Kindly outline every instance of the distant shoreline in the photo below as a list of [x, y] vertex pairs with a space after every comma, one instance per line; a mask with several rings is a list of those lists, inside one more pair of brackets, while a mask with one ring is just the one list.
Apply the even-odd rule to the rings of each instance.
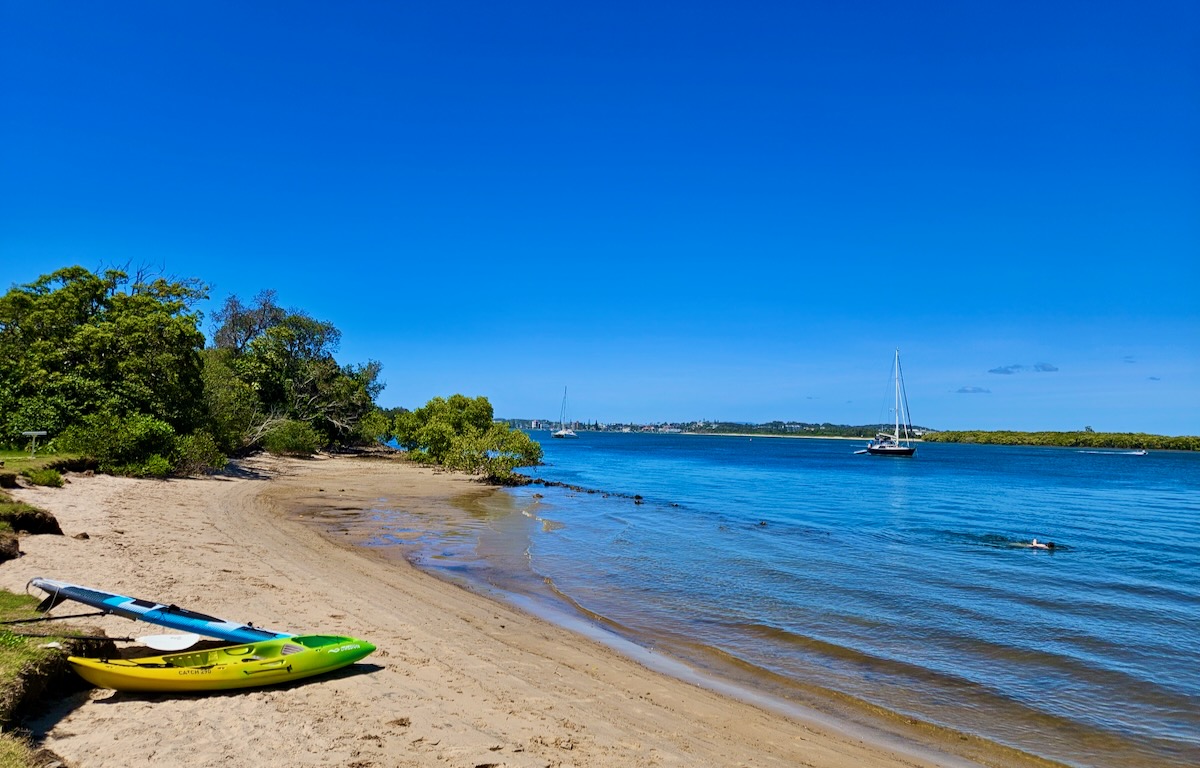
[[[712, 433], [684, 431], [676, 434], [719, 437], [732, 437], [798, 439], [817, 439], [859, 441], [869, 441], [869, 437], [789, 434], [751, 433]], [[919, 442], [920, 438], [911, 438], [915, 442]]]
[[[579, 430], [580, 434], [598, 433], [645, 435], [682, 435], [689, 436], [766, 438], [847, 440], [852, 441], [867, 441], [872, 438], [861, 436], [843, 436], [795, 434], [710, 432], [697, 432], [684, 430], [675, 432], [663, 432], [639, 431], [621, 432], [609, 430]], [[919, 442], [922, 438], [911, 438], [912, 441]], [[539, 428], [531, 431], [552, 431]]]
[[[911, 442], [933, 443], [1051, 447], [1096, 450], [1200, 451], [1200, 436], [1169, 436], [1144, 433], [1069, 431], [955, 430], [923, 430], [922, 436], [909, 438]], [[669, 432], [641, 431], [613, 432], [617, 434], [670, 434], [721, 437], [822, 439], [833, 440], [870, 441], [870, 436], [825, 435], [764, 432], [719, 432], [680, 430]], [[580, 430], [581, 434], [594, 431], [607, 432], [612, 430]]]

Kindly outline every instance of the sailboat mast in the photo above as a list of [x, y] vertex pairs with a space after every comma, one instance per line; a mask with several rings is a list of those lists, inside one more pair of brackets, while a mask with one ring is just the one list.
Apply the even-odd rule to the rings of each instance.
[[[911, 418], [907, 401], [907, 395], [903, 383], [903, 377], [902, 370], [899, 359], [899, 353], [897, 349], [896, 358], [897, 404], [898, 417], [902, 414], [904, 430], [904, 439], [906, 443], [912, 439], [910, 434]], [[896, 435], [899, 437], [899, 428]]]
[[562, 404], [560, 412], [560, 430], [566, 430], [565, 420], [567, 397], [567, 387], [564, 386], [564, 392]]
[[895, 389], [895, 428], [894, 435], [898, 441], [900, 438], [900, 420], [901, 398], [901, 385], [899, 355], [899, 350], [896, 348], [895, 355], [894, 369]]

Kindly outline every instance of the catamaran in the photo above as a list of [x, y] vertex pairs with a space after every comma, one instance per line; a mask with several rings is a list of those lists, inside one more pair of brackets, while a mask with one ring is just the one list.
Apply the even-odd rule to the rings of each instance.
[[565, 386], [560, 415], [560, 428], [551, 434], [553, 438], [577, 438], [578, 436], [573, 430], [567, 427], [567, 390]]
[[911, 420], [904, 388], [898, 348], [895, 354], [893, 376], [895, 389], [894, 424], [894, 431], [890, 433], [880, 431], [864, 450], [857, 452], [885, 456], [912, 457], [917, 449], [912, 445], [910, 431]]

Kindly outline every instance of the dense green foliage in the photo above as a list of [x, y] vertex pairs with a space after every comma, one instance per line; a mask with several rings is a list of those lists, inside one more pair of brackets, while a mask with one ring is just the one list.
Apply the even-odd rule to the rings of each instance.
[[202, 377], [204, 384], [204, 404], [208, 415], [207, 426], [217, 446], [226, 454], [236, 454], [252, 441], [253, 425], [262, 420], [259, 395], [251, 385], [241, 380], [231, 365], [235, 354], [232, 350], [210, 348], [202, 352]]
[[378, 362], [341, 366], [333, 357], [341, 335], [331, 324], [277, 306], [272, 292], [263, 292], [248, 306], [231, 296], [215, 315], [214, 346], [206, 350], [194, 304], [207, 297], [207, 288], [196, 280], [176, 281], [110, 270], [100, 275], [72, 266], [10, 290], [0, 298], [0, 446], [19, 447], [26, 442], [23, 431], [44, 430], [50, 434], [46, 450], [70, 451], [95, 459], [102, 471], [140, 476], [198, 473], [225, 465], [226, 456], [267, 446], [285, 453], [311, 453], [323, 447], [387, 437], [391, 424], [373, 402], [381, 387]]
[[925, 434], [923, 440], [930, 442], [973, 443], [983, 444], [1052, 446], [1097, 449], [1144, 449], [1179, 450], [1200, 450], [1200, 437], [1192, 436], [1171, 437], [1141, 433], [1111, 433], [1088, 431], [1054, 432], [978, 431], [939, 431]]
[[268, 452], [278, 455], [309, 456], [316, 452], [321, 447], [321, 436], [308, 424], [304, 422], [291, 420], [284, 420], [273, 425], [264, 435], [262, 440], [263, 446]]
[[385, 414], [383, 410], [376, 408], [362, 417], [355, 428], [355, 434], [360, 442], [366, 443], [385, 442], [392, 437], [392, 422]]
[[142, 475], [169, 474], [176, 436], [192, 433], [205, 420], [201, 356], [204, 340], [193, 305], [208, 295], [206, 287], [194, 280], [172, 282], [162, 278], [109, 270], [98, 276], [78, 266], [62, 269], [27, 285], [14, 287], [0, 298], [0, 444], [15, 446], [22, 442], [22, 431], [46, 430], [52, 442], [49, 449], [75, 450], [95, 456], [108, 471]]
[[163, 279], [133, 278], [113, 269], [97, 276], [80, 267], [69, 267], [0, 296], [0, 443], [16, 446], [25, 430], [47, 430], [53, 437], [91, 414], [107, 413], [120, 418], [138, 413], [165, 423], [173, 430], [183, 434], [195, 428], [203, 418], [199, 353], [205, 340], [197, 327], [199, 317], [189, 309], [207, 290], [193, 281], [171, 283]]
[[58, 442], [64, 449], [96, 459], [102, 472], [135, 476], [164, 476], [169, 473], [170, 467], [163, 471], [163, 462], [175, 451], [176, 433], [169, 424], [151, 416], [139, 413], [120, 416], [106, 410], [85, 416], [77, 423], [67, 427]]
[[394, 418], [392, 430], [398, 442], [417, 460], [440, 464], [448, 468], [486, 476], [491, 479], [502, 481], [509, 480], [515, 467], [536, 465], [542, 458], [542, 447], [527, 435], [504, 424], [494, 422], [492, 405], [485, 397], [469, 398], [457, 393], [448, 399], [437, 397], [415, 411], [399, 413]]
[[[206, 401], [218, 443], [230, 449], [255, 446], [279, 425], [289, 421], [306, 423], [318, 436], [318, 445], [337, 445], [355, 442], [363, 433], [359, 423], [379, 410], [373, 401], [384, 385], [377, 380], [382, 366], [373, 360], [364, 365], [338, 365], [333, 355], [340, 341], [340, 332], [331, 324], [313, 319], [303, 312], [284, 310], [275, 303], [274, 292], [261, 292], [252, 305], [243, 305], [235, 295], [229, 298], [215, 317], [215, 349], [205, 354]], [[379, 426], [377, 418], [366, 426]]]
[[200, 474], [209, 470], [223, 467], [227, 462], [226, 456], [208, 430], [201, 429], [191, 434], [180, 437], [176, 442], [174, 457], [174, 466], [177, 473], [187, 475]]

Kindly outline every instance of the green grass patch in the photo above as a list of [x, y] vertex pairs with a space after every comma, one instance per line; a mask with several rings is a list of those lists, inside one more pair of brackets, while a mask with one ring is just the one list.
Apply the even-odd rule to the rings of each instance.
[[32, 459], [28, 451], [20, 451], [0, 450], [0, 461], [3, 461], [6, 469], [19, 472], [31, 469], [42, 469], [48, 466], [53, 465], [62, 460], [60, 455], [52, 453], [43, 454], [40, 452]]
[[[0, 462], [4, 462], [4, 470], [22, 473], [28, 470], [37, 470], [49, 468], [53, 468], [61, 470], [82, 471], [83, 465], [88, 463], [79, 454], [55, 451], [44, 451], [39, 447], [37, 455], [31, 459], [29, 451], [0, 450]], [[79, 470], [74, 470], [74, 465], [81, 465]]]
[[0, 523], [6, 524], [9, 531], [23, 531], [28, 533], [41, 534], [45, 533], [56, 534], [62, 534], [61, 528], [55, 518], [47, 512], [36, 507], [20, 502], [15, 501], [4, 492], [0, 490]]
[[0, 768], [29, 768], [36, 764], [35, 752], [28, 742], [10, 733], [0, 734]]
[[[40, 638], [29, 638], [15, 633], [22, 625], [0, 625], [0, 689], [9, 687], [25, 664], [44, 655], [46, 649], [40, 649], [33, 641], [46, 642]], [[35, 597], [0, 590], [0, 621], [18, 620], [38, 617], [35, 607], [39, 604]]]
[[[56, 637], [28, 637], [18, 633], [23, 625], [0, 625], [0, 729], [10, 726], [15, 711], [26, 694], [27, 687], [41, 683], [36, 679], [39, 670], [46, 670], [53, 667], [61, 652], [54, 649], [40, 647], [52, 640], [62, 640]], [[34, 597], [0, 590], [0, 620], [7, 621], [39, 617], [34, 607], [39, 603]], [[21, 762], [13, 765], [26, 765]]]
[[50, 641], [44, 638], [18, 635], [6, 628], [0, 628], [0, 689], [8, 690], [14, 687], [22, 671], [27, 667], [37, 663], [53, 652], [37, 646]]
[[32, 484], [37, 485], [51, 487], [62, 487], [64, 483], [61, 475], [58, 470], [51, 468], [44, 468], [40, 469], [27, 469], [21, 472]]
[[37, 616], [35, 609], [39, 601], [33, 596], [0, 590], [0, 620], [7, 620], [27, 618], [32, 618]]

